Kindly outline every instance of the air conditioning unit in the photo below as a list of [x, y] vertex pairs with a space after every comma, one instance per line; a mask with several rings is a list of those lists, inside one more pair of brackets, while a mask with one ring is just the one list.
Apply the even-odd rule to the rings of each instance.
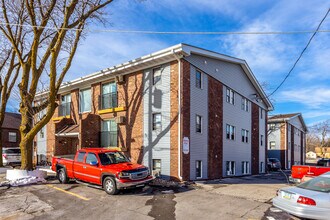
[[117, 83], [121, 83], [125, 82], [125, 79], [123, 75], [118, 75], [120, 76], [116, 76], [116, 81]]
[[119, 116], [117, 117], [116, 118], [116, 123], [119, 124], [123, 124], [125, 121], [125, 116]]

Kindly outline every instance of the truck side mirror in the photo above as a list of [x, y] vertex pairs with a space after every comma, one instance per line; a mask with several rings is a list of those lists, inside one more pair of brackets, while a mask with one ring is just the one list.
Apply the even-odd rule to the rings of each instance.
[[98, 162], [96, 161], [92, 161], [91, 160], [90, 165], [95, 166], [99, 165], [98, 164]]

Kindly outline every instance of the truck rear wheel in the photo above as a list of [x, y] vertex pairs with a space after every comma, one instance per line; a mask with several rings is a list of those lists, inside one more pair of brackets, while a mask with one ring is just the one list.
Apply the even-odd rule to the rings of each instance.
[[62, 168], [57, 171], [57, 175], [59, 182], [63, 184], [68, 183], [69, 179], [67, 176], [66, 172], [64, 168]]
[[106, 177], [103, 182], [103, 188], [106, 193], [110, 195], [113, 195], [118, 194], [119, 191], [116, 186], [116, 183], [113, 177]]

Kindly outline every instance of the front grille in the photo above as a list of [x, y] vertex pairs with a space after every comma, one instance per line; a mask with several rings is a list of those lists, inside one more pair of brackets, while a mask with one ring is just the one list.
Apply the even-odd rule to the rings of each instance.
[[145, 171], [138, 172], [130, 173], [130, 179], [133, 180], [138, 180], [146, 178], [148, 175], [148, 170], [143, 170]]

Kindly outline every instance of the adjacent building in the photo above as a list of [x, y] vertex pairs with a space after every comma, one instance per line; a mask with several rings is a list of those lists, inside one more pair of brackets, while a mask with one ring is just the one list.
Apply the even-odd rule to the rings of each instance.
[[[37, 149], [42, 148], [49, 160], [52, 155], [72, 154], [80, 148], [93, 147], [106, 147], [120, 149], [135, 162], [146, 164], [154, 172], [160, 173], [163, 178], [170, 179], [187, 180], [208, 179], [264, 173], [266, 165], [267, 146], [267, 114], [273, 107], [244, 59], [239, 59], [185, 44], [180, 44], [165, 49], [63, 84], [58, 95], [58, 107], [53, 118], [37, 137], [36, 143]], [[38, 93], [36, 101], [41, 101], [46, 93]]]
[[19, 129], [21, 122], [21, 115], [16, 113], [14, 113], [6, 112], [5, 114], [4, 121], [2, 127], [2, 131], [0, 135], [2, 135], [2, 147], [5, 148], [19, 148], [20, 138], [20, 134]]
[[270, 116], [268, 119], [268, 158], [278, 158], [281, 162], [283, 168], [287, 169], [291, 169], [291, 165], [301, 165], [305, 163], [306, 136], [307, 128], [303, 119], [301, 113], [293, 113], [291, 114], [282, 114]]

